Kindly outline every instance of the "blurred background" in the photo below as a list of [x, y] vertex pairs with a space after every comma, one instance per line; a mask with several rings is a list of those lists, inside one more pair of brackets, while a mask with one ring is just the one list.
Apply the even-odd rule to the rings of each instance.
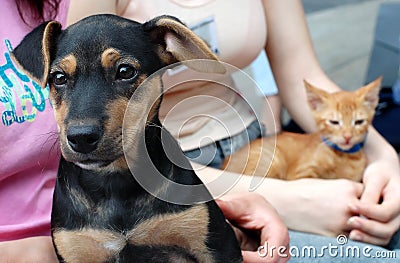
[[[377, 77], [378, 71], [393, 71], [395, 76], [384, 76], [384, 85], [393, 85], [393, 79], [397, 75], [398, 67], [385, 64], [398, 63], [400, 58], [399, 53], [400, 15], [400, 0], [302, 0], [304, 5], [311, 35], [318, 58], [323, 68], [333, 80], [343, 88], [352, 90], [361, 86], [368, 80]], [[374, 64], [369, 68], [371, 58]]]

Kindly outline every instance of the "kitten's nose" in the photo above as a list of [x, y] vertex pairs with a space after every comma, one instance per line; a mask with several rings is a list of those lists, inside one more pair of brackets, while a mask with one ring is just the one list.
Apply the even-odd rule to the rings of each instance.
[[343, 137], [345, 140], [346, 144], [349, 144], [352, 137], [352, 135], [350, 134], [344, 134]]

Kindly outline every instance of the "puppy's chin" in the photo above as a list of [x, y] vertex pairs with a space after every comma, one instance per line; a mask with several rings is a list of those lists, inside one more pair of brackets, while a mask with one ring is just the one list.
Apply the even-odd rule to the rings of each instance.
[[119, 158], [118, 156], [114, 158], [110, 155], [108, 160], [105, 160], [96, 156], [92, 154], [84, 154], [73, 152], [69, 150], [64, 151], [63, 149], [62, 151], [62, 155], [64, 159], [68, 162], [73, 163], [77, 166], [85, 170], [99, 171], [105, 168], [115, 161], [115, 160]]
[[[128, 166], [126, 165], [119, 165], [122, 163], [120, 159], [124, 156], [122, 152], [110, 151], [102, 149], [98, 150], [88, 153], [81, 153], [73, 151], [67, 144], [61, 144], [61, 152], [64, 159], [68, 162], [74, 163], [77, 166], [85, 170], [90, 170], [94, 171], [99, 172], [106, 170], [110, 171], [113, 164], [119, 164], [115, 166]], [[105, 151], [108, 154], [104, 154]]]
[[120, 157], [113, 161], [106, 161], [108, 162], [100, 161], [88, 161], [74, 162], [74, 164], [85, 170], [90, 170], [102, 173], [120, 172], [129, 170], [129, 168], [126, 162], [124, 157]]
[[84, 161], [86, 162], [74, 162], [74, 164], [85, 170], [89, 170], [98, 171], [104, 169], [112, 163], [108, 162], [90, 162]]

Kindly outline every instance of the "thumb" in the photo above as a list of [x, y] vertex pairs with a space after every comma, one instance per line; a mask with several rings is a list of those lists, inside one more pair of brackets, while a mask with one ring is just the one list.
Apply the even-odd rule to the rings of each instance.
[[264, 258], [257, 253], [259, 252], [251, 251], [243, 251], [242, 249], [242, 254], [244, 262], [249, 263], [253, 263], [266, 262], [266, 259], [262, 259]]
[[216, 201], [217, 205], [219, 206], [222, 211], [224, 215], [228, 220], [232, 220], [236, 218], [237, 218], [237, 211], [231, 201], [227, 201], [219, 199], [217, 200]]
[[241, 222], [247, 218], [248, 216], [248, 212], [249, 208], [249, 204], [245, 200], [233, 199], [225, 199], [223, 200], [217, 200], [217, 203], [227, 219], [232, 222], [237, 222], [237, 223]]
[[372, 204], [376, 204], [378, 203], [381, 196], [382, 190], [384, 187], [385, 182], [382, 181], [384, 180], [375, 180], [375, 178], [369, 178], [369, 180], [364, 183], [365, 185], [364, 190], [361, 196], [361, 201], [365, 203]]

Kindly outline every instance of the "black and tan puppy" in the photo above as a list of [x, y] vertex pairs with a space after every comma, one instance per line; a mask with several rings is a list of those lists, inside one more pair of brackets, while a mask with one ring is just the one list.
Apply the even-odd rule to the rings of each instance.
[[[110, 15], [100, 15], [86, 18], [62, 31], [60, 24], [53, 21], [42, 24], [31, 32], [13, 52], [15, 58], [28, 73], [44, 86], [49, 83], [51, 100], [58, 125], [62, 156], [55, 190], [51, 223], [53, 240], [60, 262], [241, 262], [241, 252], [233, 232], [214, 201], [188, 205], [184, 203], [194, 198], [190, 186], [179, 192], [173, 190], [174, 183], [201, 186], [201, 190], [195, 192], [201, 200], [211, 199], [207, 191], [190, 167], [176, 142], [162, 127], [158, 118], [158, 108], [161, 102], [162, 87], [160, 77], [155, 77], [137, 92], [137, 87], [150, 75], [169, 64], [190, 59], [216, 59], [205, 44], [175, 18], [162, 16], [143, 24]], [[173, 183], [151, 181], [154, 191], [169, 200], [177, 200], [177, 202], [168, 202], [149, 194], [135, 178], [160, 178], [160, 175]], [[132, 160], [127, 164], [123, 149], [123, 132], [126, 150]], [[164, 148], [169, 150], [180, 165], [170, 161]], [[130, 105], [124, 125], [123, 120], [128, 104]]]

